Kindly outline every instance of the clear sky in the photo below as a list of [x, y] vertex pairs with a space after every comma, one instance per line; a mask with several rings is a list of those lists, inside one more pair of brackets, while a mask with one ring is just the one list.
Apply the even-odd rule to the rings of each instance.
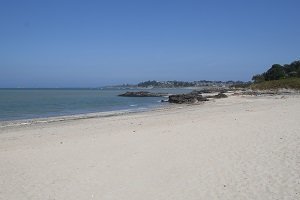
[[131, 83], [147, 80], [245, 80], [251, 80], [252, 75], [263, 72], [273, 63], [285, 64], [300, 58], [300, 17], [299, 12], [300, 0], [239, 0], [235, 1], [225, 0], [220, 1], [162, 0], [118, 0], [96, 1], [31, 0], [0, 0], [0, 87], [93, 87], [112, 84]]

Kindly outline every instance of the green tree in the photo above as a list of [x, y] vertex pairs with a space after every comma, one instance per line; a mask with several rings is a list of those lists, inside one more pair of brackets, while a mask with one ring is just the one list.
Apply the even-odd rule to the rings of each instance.
[[286, 76], [285, 72], [284, 67], [278, 64], [274, 64], [265, 74], [264, 76], [265, 80], [277, 80], [285, 78]]

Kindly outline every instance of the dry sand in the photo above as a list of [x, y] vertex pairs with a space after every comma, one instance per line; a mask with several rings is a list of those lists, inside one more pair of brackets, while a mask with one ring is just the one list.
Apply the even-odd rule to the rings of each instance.
[[0, 200], [21, 200], [25, 199], [36, 200], [58, 199], [63, 200], [87, 199], [144, 200], [162, 200], [173, 199], [183, 200], [240, 199], [281, 200], [285, 199], [294, 200], [300, 199], [300, 97], [296, 95], [289, 96], [255, 97], [232, 96], [226, 99], [222, 99], [193, 106], [179, 106], [169, 109], [102, 118], [85, 119], [0, 129]]

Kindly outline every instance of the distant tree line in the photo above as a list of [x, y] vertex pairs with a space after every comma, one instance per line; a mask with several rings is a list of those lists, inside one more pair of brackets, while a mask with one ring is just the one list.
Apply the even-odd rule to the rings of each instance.
[[278, 64], [273, 64], [270, 69], [269, 69], [265, 72], [261, 74], [254, 75], [252, 78], [252, 79], [255, 83], [264, 82], [262, 81], [278, 80], [288, 78], [296, 77], [300, 77], [300, 59], [289, 64], [282, 65]]
[[138, 87], [162, 87], [166, 86], [173, 87], [192, 87], [196, 85], [192, 82], [178, 81], [169, 81], [163, 82], [152, 80], [154, 81], [147, 81], [139, 83], [138, 82]]
[[162, 81], [148, 80], [150, 81], [141, 82], [136, 85], [139, 87], [146, 87], [165, 88], [169, 88], [188, 87], [209, 86], [213, 86], [214, 85], [218, 86], [227, 85], [239, 84], [243, 84], [245, 82], [239, 81], [228, 81], [224, 82], [220, 81], [209, 81], [205, 80], [188, 82], [186, 81], [175, 81], [177, 80], [171, 81]]

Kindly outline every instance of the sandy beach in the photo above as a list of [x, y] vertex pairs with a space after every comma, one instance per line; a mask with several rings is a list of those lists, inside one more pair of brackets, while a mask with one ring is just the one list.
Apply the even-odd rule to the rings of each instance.
[[0, 200], [6, 200], [44, 200], [89, 199], [114, 200], [176, 200], [223, 199], [234, 200], [248, 199], [255, 200], [295, 200], [300, 198], [300, 95], [256, 96], [233, 96], [190, 106], [180, 105], [165, 109], [117, 116], [93, 118], [5, 128], [0, 129]]

